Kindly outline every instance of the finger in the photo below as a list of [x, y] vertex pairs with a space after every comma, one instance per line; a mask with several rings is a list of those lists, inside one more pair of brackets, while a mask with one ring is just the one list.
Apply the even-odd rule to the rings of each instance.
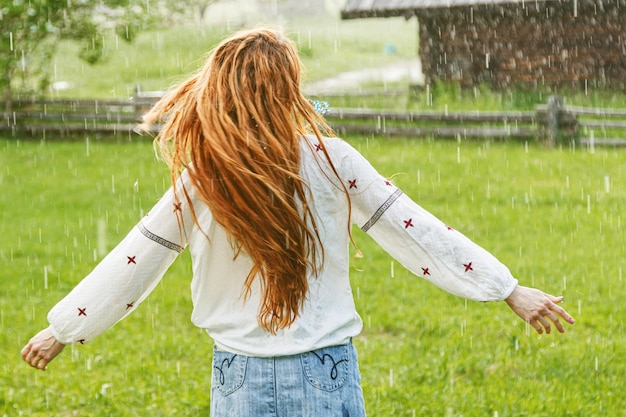
[[35, 349], [31, 348], [24, 359], [27, 363], [32, 364], [37, 355], [37, 353]]
[[550, 309], [554, 312], [559, 316], [561, 317], [569, 323], [574, 325], [575, 321], [574, 318], [564, 309], [561, 307], [556, 305], [556, 304]]
[[36, 365], [36, 368], [45, 371], [47, 367], [48, 362], [46, 359], [42, 358], [40, 358]]
[[556, 315], [552, 313], [548, 313], [546, 316], [552, 321], [557, 329], [560, 333], [564, 333], [566, 331], [565, 330], [562, 324]]
[[550, 297], [552, 302], [556, 304], [558, 304], [562, 302], [564, 298], [563, 296], [553, 296], [549, 294], [545, 294], [549, 297]]
[[537, 321], [538, 320], [528, 320], [527, 322], [534, 328], [538, 334], [542, 334], [543, 333], [543, 329], [541, 326]]
[[21, 356], [24, 361], [26, 361], [26, 359], [28, 356], [31, 350], [31, 348], [30, 344], [27, 344], [21, 351]]
[[48, 360], [43, 357], [39, 356], [35, 356], [37, 357], [34, 357], [31, 363], [31, 366], [37, 369], [44, 370], [46, 369], [48, 362]]
[[39, 352], [35, 349], [30, 349], [30, 351], [29, 352], [24, 360], [32, 367], [38, 369], [45, 369], [47, 362], [44, 358], [40, 356]]
[[538, 320], [545, 329], [547, 335], [551, 333], [551, 327], [549, 321], [543, 316], [542, 316], [538, 318]]

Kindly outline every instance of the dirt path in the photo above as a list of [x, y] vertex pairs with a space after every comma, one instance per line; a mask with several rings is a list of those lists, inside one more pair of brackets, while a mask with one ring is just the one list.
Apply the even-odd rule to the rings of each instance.
[[419, 59], [403, 61], [382, 67], [351, 71], [342, 73], [334, 77], [309, 84], [305, 89], [311, 93], [340, 92], [344, 90], [353, 89], [364, 83], [374, 81], [392, 82], [405, 80], [412, 84], [423, 84], [424, 80]]

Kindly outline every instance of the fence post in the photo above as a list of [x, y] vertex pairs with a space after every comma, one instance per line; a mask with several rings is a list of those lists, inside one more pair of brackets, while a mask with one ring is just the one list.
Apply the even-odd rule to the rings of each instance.
[[546, 125], [548, 145], [551, 146], [555, 146], [559, 140], [560, 116], [560, 112], [563, 106], [563, 101], [561, 97], [555, 96], [550, 96], [547, 102]]

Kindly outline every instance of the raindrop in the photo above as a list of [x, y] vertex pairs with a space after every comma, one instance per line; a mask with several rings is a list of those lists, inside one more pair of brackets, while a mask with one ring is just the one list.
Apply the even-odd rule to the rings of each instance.
[[391, 268], [390, 272], [391, 274], [391, 278], [394, 278], [395, 274], [394, 269], [394, 263], [395, 262], [391, 261]]
[[392, 387], [393, 387], [394, 383], [393, 369], [390, 369], [389, 376], [389, 386]]
[[44, 289], [48, 290], [48, 266], [44, 266]]
[[106, 383], [102, 385], [100, 389], [100, 393], [103, 397], [107, 395], [107, 390], [114, 384], [108, 383]]
[[94, 251], [94, 258], [98, 253], [100, 256], [104, 256], [106, 252], [106, 223], [105, 219], [98, 219], [97, 228], [97, 251]]
[[609, 176], [605, 176], [604, 179], [604, 183], [605, 193], [610, 193], [610, 178]]
[[112, 193], [115, 193], [115, 177], [113, 174], [111, 177], [111, 181]]

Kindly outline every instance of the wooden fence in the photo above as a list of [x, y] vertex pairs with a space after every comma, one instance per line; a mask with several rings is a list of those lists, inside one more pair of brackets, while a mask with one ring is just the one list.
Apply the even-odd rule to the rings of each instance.
[[[352, 133], [431, 138], [513, 140], [537, 140], [550, 146], [561, 145], [604, 146], [626, 146], [626, 109], [607, 109], [564, 106], [560, 97], [551, 97], [545, 105], [537, 106], [534, 111], [470, 112], [400, 111], [354, 109], [331, 109], [325, 116], [339, 136]], [[46, 135], [71, 136], [80, 133], [120, 134], [135, 135], [134, 130], [142, 115], [157, 99], [159, 95], [142, 95], [126, 100], [17, 100], [12, 103], [12, 111], [1, 112], [0, 131], [16, 136], [28, 135], [45, 139]]]

